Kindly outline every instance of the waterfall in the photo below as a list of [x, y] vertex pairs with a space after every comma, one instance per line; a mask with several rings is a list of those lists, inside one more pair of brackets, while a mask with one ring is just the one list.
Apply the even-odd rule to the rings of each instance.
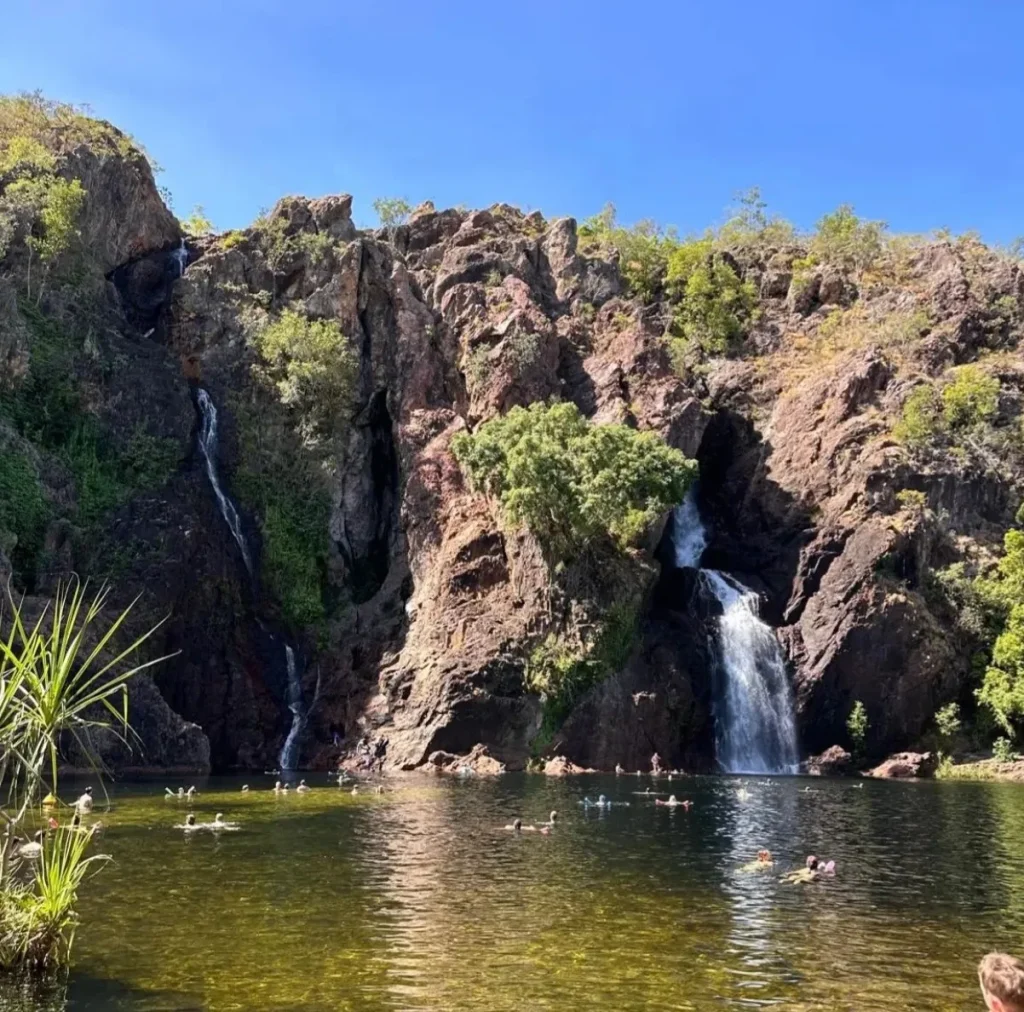
[[238, 512], [232, 500], [222, 489], [217, 470], [217, 410], [207, 392], [202, 388], [197, 388], [197, 402], [200, 410], [202, 422], [199, 437], [199, 444], [208, 478], [219, 505], [220, 511], [238, 545], [250, 577], [253, 573], [253, 565], [247, 542], [243, 533]]
[[[758, 595], [735, 579], [714, 569], [699, 569], [700, 588], [716, 599], [721, 608], [713, 644], [723, 678], [715, 700], [717, 758], [727, 772], [792, 773], [797, 771], [798, 755], [792, 694], [779, 644], [771, 628], [758, 615]], [[708, 540], [692, 489], [673, 515], [673, 545], [677, 567], [697, 569]]]
[[188, 264], [188, 251], [183, 237], [180, 244], [180, 246], [171, 253], [178, 265], [178, 276], [182, 277]]
[[279, 766], [282, 771], [291, 771], [297, 768], [299, 738], [305, 726], [307, 717], [303, 704], [301, 682], [298, 675], [294, 651], [290, 645], [285, 645], [288, 682], [288, 707], [292, 714], [292, 723], [279, 757]]

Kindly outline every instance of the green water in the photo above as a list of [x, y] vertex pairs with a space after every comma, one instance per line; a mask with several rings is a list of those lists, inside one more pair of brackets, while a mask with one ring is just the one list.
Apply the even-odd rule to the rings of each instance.
[[[1024, 952], [1024, 787], [1009, 784], [921, 783], [745, 779], [748, 800], [739, 798], [735, 778], [674, 780], [671, 790], [696, 802], [691, 812], [666, 810], [632, 793], [649, 785], [646, 778], [585, 777], [559, 782], [518, 775], [493, 781], [402, 780], [384, 798], [320, 785], [310, 794], [273, 797], [264, 778], [243, 796], [239, 780], [210, 780], [192, 807], [203, 821], [220, 810], [243, 827], [236, 834], [185, 836], [173, 827], [188, 809], [163, 797], [163, 783], [115, 785], [100, 844], [115, 860], [85, 887], [73, 974], [59, 986], [32, 992], [0, 986], [0, 1010], [225, 1010], [230, 1009], [373, 1010], [608, 1010], [959, 1010], [981, 1009], [973, 971], [979, 956], [992, 947]], [[777, 877], [811, 851], [839, 862], [836, 879], [801, 887], [780, 883]], [[553, 807], [561, 814], [552, 836], [508, 834], [500, 828], [517, 813], [539, 823]], [[603, 792], [631, 806], [584, 813], [577, 800]], [[738, 872], [764, 846], [778, 861], [773, 874]]]

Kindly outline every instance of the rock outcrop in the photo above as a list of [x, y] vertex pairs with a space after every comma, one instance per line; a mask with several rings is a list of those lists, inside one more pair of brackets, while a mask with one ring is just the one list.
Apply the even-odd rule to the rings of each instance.
[[[0, 572], [41, 600], [71, 570], [114, 580], [119, 604], [143, 591], [136, 626], [169, 616], [152, 649], [177, 655], [132, 692], [148, 762], [158, 766], [262, 767], [275, 761], [290, 724], [284, 644], [293, 645], [310, 714], [301, 750], [305, 762], [331, 766], [363, 734], [387, 741], [386, 763], [396, 767], [463, 764], [467, 755], [513, 770], [556, 753], [575, 766], [644, 768], [655, 751], [672, 767], [713, 769], [715, 666], [690, 574], [676, 568], [657, 528], [645, 548], [612, 556], [593, 550], [553, 567], [531, 533], [509, 529], [489, 499], [470, 488], [450, 449], [453, 436], [513, 407], [556, 398], [574, 402], [589, 419], [650, 429], [700, 463], [699, 503], [711, 535], [704, 564], [734, 573], [759, 592], [792, 667], [803, 749], [814, 753], [844, 740], [853, 701], [866, 705], [872, 759], [917, 740], [938, 706], [965, 694], [970, 658], [928, 580], [931, 570], [962, 558], [990, 559], [1021, 498], [1021, 462], [975, 442], [955, 452], [911, 453], [892, 434], [912, 384], [984, 354], [1016, 351], [1024, 281], [1018, 265], [965, 241], [920, 243], [855, 279], [833, 264], [794, 269], [801, 246], [741, 251], [730, 259], [759, 294], [760, 316], [734, 354], [677, 370], [664, 337], [673, 313], [662, 293], [645, 304], [629, 296], [613, 249], [581, 244], [572, 219], [547, 220], [502, 204], [472, 212], [421, 206], [402, 226], [373, 232], [354, 227], [351, 197], [286, 198], [249, 230], [186, 239], [160, 199], [146, 161], [118, 134], [61, 149], [61, 172], [84, 181], [82, 239], [90, 264], [88, 325], [70, 288], [53, 285], [40, 300], [40, 314], [67, 333], [70, 425], [89, 433], [121, 482], [97, 500], [57, 432], [41, 436], [16, 415], [0, 417], [0, 439], [38, 479], [47, 521], [18, 542], [0, 527]], [[280, 379], [269, 381], [256, 336], [285, 310], [337, 325], [355, 359], [352, 402], [329, 404], [330, 434], [308, 425]], [[528, 678], [530, 652], [550, 637], [581, 650], [614, 607], [628, 605], [633, 635], [621, 659], [555, 723]], [[0, 260], [0, 359], [4, 389], [25, 390], [47, 360], [41, 324], [20, 312], [11, 285], [19, 262]], [[195, 441], [199, 385], [218, 409], [218, 466], [251, 548], [252, 573], [224, 521]], [[1008, 430], [1019, 423], [1024, 370], [1011, 354], [996, 362], [1004, 393], [997, 423]], [[113, 745], [105, 750], [118, 765], [140, 765]], [[830, 748], [817, 767], [840, 761]]]
[[868, 776], [881, 779], [913, 779], [929, 777], [933, 774], [937, 765], [937, 757], [931, 753], [902, 752], [891, 756], [878, 766], [869, 771]]

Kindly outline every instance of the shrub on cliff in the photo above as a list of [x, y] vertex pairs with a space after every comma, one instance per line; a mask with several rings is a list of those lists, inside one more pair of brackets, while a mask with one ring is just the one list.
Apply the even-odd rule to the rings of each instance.
[[296, 410], [301, 435], [308, 441], [313, 442], [332, 437], [345, 419], [352, 404], [358, 372], [358, 355], [335, 320], [312, 320], [294, 310], [286, 310], [255, 333], [255, 346], [262, 362], [259, 373], [276, 391], [282, 403]]
[[630, 294], [638, 297], [645, 302], [652, 302], [660, 291], [664, 280], [670, 256], [679, 243], [672, 229], [664, 230], [652, 220], [645, 219], [630, 227], [620, 226], [616, 220], [616, 212], [613, 204], [608, 204], [599, 214], [585, 220], [579, 227], [578, 233], [583, 247], [611, 247], [620, 251], [619, 270]]
[[753, 187], [739, 195], [738, 203], [717, 235], [716, 245], [725, 249], [739, 249], [752, 247], [775, 248], [791, 244], [796, 241], [796, 233], [792, 224], [779, 216], [767, 214], [767, 203], [762, 199], [759, 187]]
[[675, 304], [673, 325], [681, 335], [709, 354], [724, 354], [730, 350], [756, 316], [757, 294], [754, 285], [739, 276], [730, 258], [714, 250], [713, 239], [707, 238], [686, 242], [674, 249], [668, 259], [666, 285]]
[[927, 382], [914, 389], [905, 401], [901, 419], [894, 430], [894, 437], [913, 447], [920, 447], [944, 439], [954, 443], [992, 421], [998, 410], [1000, 387], [1000, 381], [975, 364], [954, 368], [951, 380], [939, 388]]
[[982, 684], [977, 693], [978, 702], [986, 708], [998, 724], [1012, 735], [1024, 721], [1024, 530], [1010, 529], [1004, 537], [1004, 552], [994, 576], [975, 580], [976, 591], [985, 602], [989, 613], [995, 615], [998, 632], [992, 650], [991, 660], [985, 672]]
[[830, 264], [848, 272], [860, 271], [872, 265], [878, 258], [883, 250], [886, 228], [886, 222], [864, 220], [855, 215], [852, 205], [842, 204], [834, 212], [825, 215], [818, 221], [816, 231], [809, 242], [809, 252], [816, 262]]
[[636, 543], [658, 517], [680, 502], [695, 474], [697, 465], [651, 432], [639, 432], [622, 425], [597, 425], [590, 423], [573, 403], [533, 404], [529, 408], [515, 407], [505, 416], [485, 422], [473, 433], [460, 433], [452, 440], [452, 450], [476, 487], [497, 499], [508, 522], [530, 528], [552, 554], [561, 556], [595, 538], [610, 537], [622, 547]]

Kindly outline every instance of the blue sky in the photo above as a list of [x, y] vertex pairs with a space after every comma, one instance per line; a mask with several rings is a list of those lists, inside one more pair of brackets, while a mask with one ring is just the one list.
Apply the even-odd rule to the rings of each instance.
[[688, 232], [720, 221], [735, 192], [757, 184], [773, 209], [805, 227], [842, 201], [903, 231], [978, 229], [990, 241], [1005, 242], [1024, 232], [1024, 132], [1020, 131], [1024, 70], [1024, 6], [1009, 0], [918, 0], [673, 2], [394, 0], [248, 0], [182, 0], [178, 4], [5, 0], [0, 92], [41, 89], [51, 97], [84, 103], [140, 139], [161, 166], [179, 216], [201, 203], [218, 228], [241, 227], [285, 193], [352, 192], [357, 222], [373, 223], [372, 199], [384, 195], [479, 207], [501, 200], [556, 215], [587, 216], [612, 200], [624, 222], [650, 216]]

